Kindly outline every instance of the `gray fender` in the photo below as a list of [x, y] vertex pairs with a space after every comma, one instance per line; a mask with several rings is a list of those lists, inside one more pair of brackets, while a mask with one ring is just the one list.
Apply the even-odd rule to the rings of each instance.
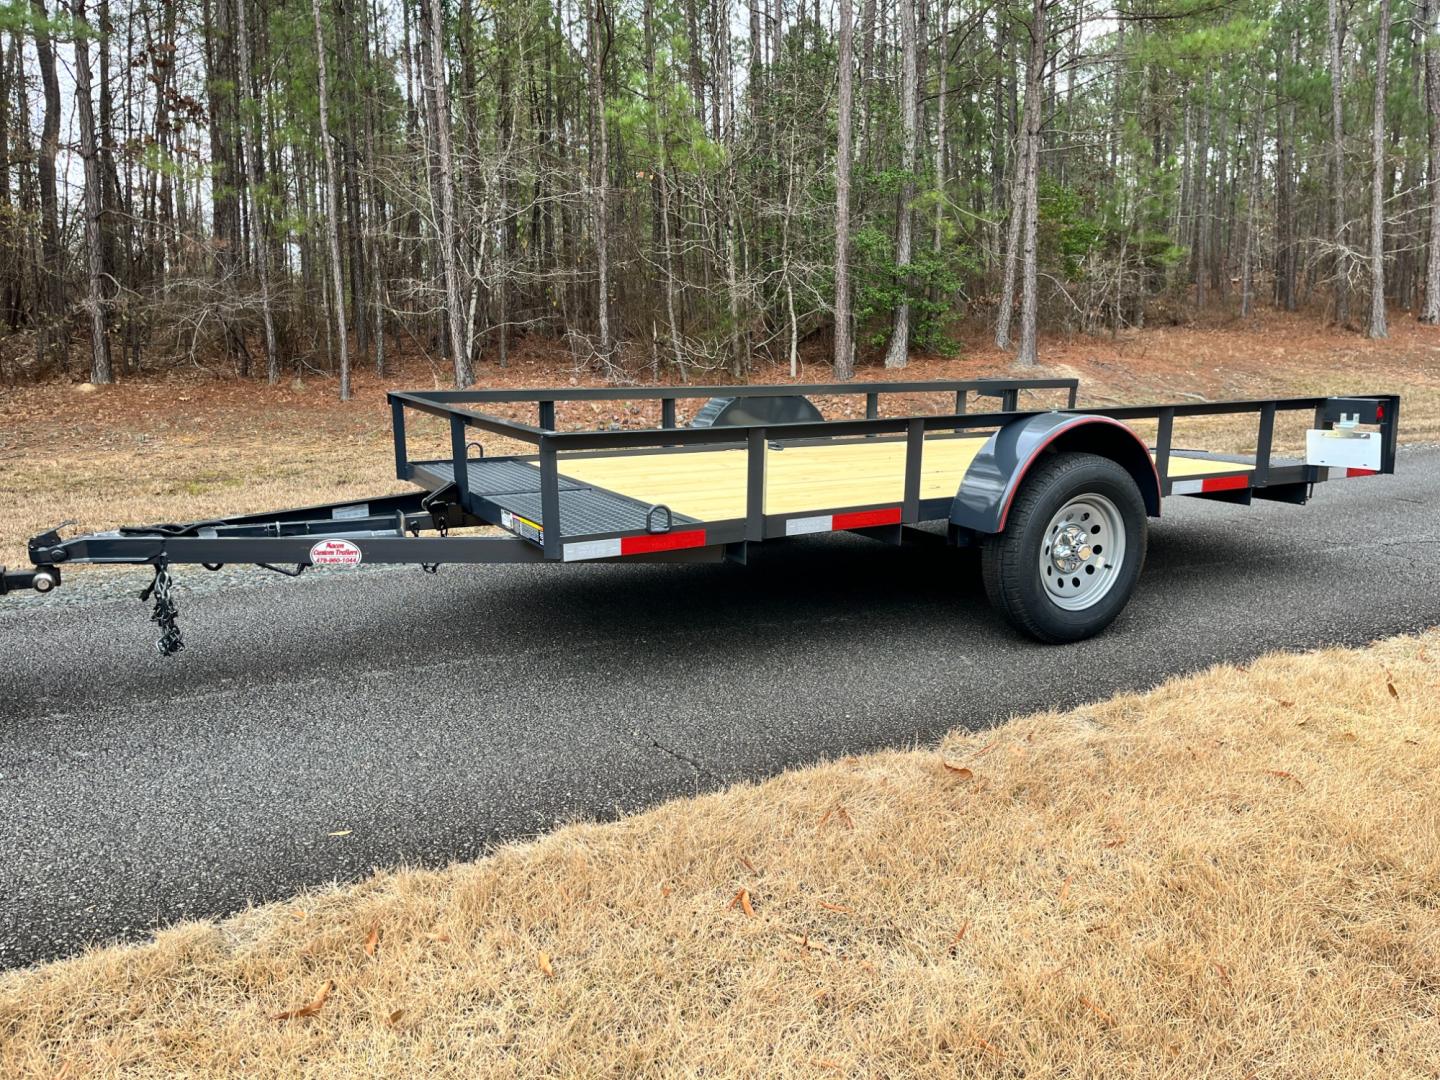
[[1147, 446], [1133, 430], [1116, 420], [1102, 416], [1054, 412], [1013, 420], [994, 433], [969, 467], [952, 504], [950, 521], [953, 525], [980, 533], [997, 533], [1003, 530], [1015, 495], [1031, 467], [1047, 452], [1073, 451], [1091, 453], [1111, 458], [1130, 472], [1140, 490], [1149, 516], [1159, 516], [1161, 499], [1159, 478]]

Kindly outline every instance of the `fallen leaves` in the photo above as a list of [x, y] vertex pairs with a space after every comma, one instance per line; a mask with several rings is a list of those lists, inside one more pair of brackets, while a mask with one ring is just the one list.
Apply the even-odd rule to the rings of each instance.
[[822, 827], [832, 819], [847, 829], [853, 830], [855, 826], [853, 819], [842, 803], [838, 803], [825, 813], [818, 822], [818, 827]]
[[808, 933], [802, 934], [787, 933], [785, 936], [806, 951], [816, 951], [829, 954], [832, 950], [830, 946], [822, 942], [812, 941]]
[[550, 956], [545, 950], [540, 950], [537, 957], [537, 966], [542, 973], [548, 978], [554, 978], [556, 973]]
[[727, 906], [727, 910], [732, 910], [738, 907], [747, 917], [752, 918], [756, 917], [748, 889], [742, 887], [736, 893]]
[[380, 938], [380, 928], [377, 923], [370, 931], [365, 941], [364, 950], [366, 955], [372, 957], [376, 954]]
[[1079, 1002], [1093, 1013], [1108, 1027], [1112, 1027], [1116, 1026], [1116, 1019], [1112, 1014], [1084, 995], [1079, 996]]
[[965, 937], [971, 924], [971, 920], [967, 918], [953, 937], [949, 943], [948, 950], [953, 954], [955, 954], [959, 945]]
[[1287, 782], [1293, 783], [1298, 788], [1303, 789], [1304, 785], [1290, 771], [1275, 769], [1265, 769], [1266, 774]]
[[992, 1043], [980, 1036], [974, 1035], [972, 1038], [975, 1046], [989, 1055], [997, 1061], [1003, 1060], [1005, 1056], [1001, 1050]]
[[335, 988], [334, 980], [327, 980], [313, 1000], [298, 1006], [272, 1014], [271, 1020], [284, 1021], [313, 1016], [319, 1012]]
[[941, 764], [945, 770], [955, 775], [962, 780], [968, 780], [972, 779], [974, 775], [973, 770], [968, 767], [953, 764], [942, 757]]
[[819, 906], [826, 910], [836, 913], [849, 915], [853, 914], [853, 910], [845, 906], [828, 902], [823, 900], [816, 901]]

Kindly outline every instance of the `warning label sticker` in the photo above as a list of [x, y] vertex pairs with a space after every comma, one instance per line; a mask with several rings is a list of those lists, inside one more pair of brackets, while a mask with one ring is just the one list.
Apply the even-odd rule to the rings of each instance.
[[543, 545], [544, 541], [543, 529], [539, 524], [512, 512], [508, 510], [501, 510], [500, 521], [502, 527], [513, 532], [522, 537]]
[[358, 566], [362, 561], [362, 552], [358, 545], [346, 539], [326, 539], [315, 543], [310, 550], [310, 561], [313, 566]]

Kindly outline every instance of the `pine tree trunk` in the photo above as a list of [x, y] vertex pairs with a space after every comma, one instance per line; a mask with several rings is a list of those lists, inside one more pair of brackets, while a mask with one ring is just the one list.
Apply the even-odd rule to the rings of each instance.
[[1391, 0], [1380, 0], [1380, 22], [1377, 40], [1374, 110], [1372, 124], [1372, 188], [1370, 242], [1371, 303], [1367, 336], [1373, 339], [1388, 337], [1385, 285], [1385, 184], [1385, 102], [1391, 21]]
[[435, 155], [436, 184], [439, 196], [437, 230], [439, 235], [442, 267], [446, 297], [448, 337], [453, 363], [455, 385], [460, 389], [474, 382], [470, 355], [466, 350], [465, 321], [458, 253], [458, 227], [449, 99], [445, 64], [443, 6], [441, 0], [422, 0], [423, 41], [420, 46], [426, 52], [427, 96]]
[[852, 0], [837, 0], [839, 7], [839, 59], [837, 121], [837, 146], [835, 164], [836, 194], [836, 228], [834, 261], [835, 289], [834, 373], [836, 381], [846, 381], [854, 375], [854, 354], [849, 267], [850, 211], [853, 107], [853, 19]]
[[[350, 317], [355, 335], [358, 358], [362, 363], [368, 356], [370, 329], [366, 311], [369, 289], [366, 275], [368, 264], [365, 254], [363, 200], [359, 177], [358, 138], [356, 124], [357, 106], [353, 92], [349, 97], [351, 107], [343, 109], [342, 154], [342, 187], [345, 203], [346, 247], [348, 254], [350, 293]], [[354, 0], [335, 0], [334, 11], [338, 59], [347, 72], [359, 74], [354, 41], [357, 25], [353, 10]], [[246, 0], [235, 0], [238, 7]]]
[[916, 14], [916, 0], [899, 0], [901, 30], [902, 64], [901, 105], [903, 134], [902, 169], [905, 174], [897, 210], [896, 225], [895, 270], [902, 296], [894, 311], [891, 337], [883, 365], [890, 369], [906, 367], [908, 358], [911, 307], [909, 297], [912, 289], [913, 202], [915, 198], [915, 173], [917, 166], [918, 111], [919, 107]]
[[1029, 135], [1033, 126], [1038, 131], [1045, 50], [1043, 42], [1037, 48], [1034, 38], [1036, 32], [1043, 32], [1044, 15], [1041, 3], [1037, 0], [1035, 10], [1040, 25], [1033, 24], [1029, 27], [1031, 41], [1025, 87], [1025, 99], [1021, 109], [1020, 130], [1015, 151], [1009, 202], [1009, 215], [1001, 297], [997, 320], [995, 342], [998, 348], [1007, 350], [1012, 346], [1011, 328], [1013, 322], [1017, 272], [1020, 266], [1020, 250], [1025, 223], [1028, 185], [1038, 169], [1032, 158], [1038, 148]]
[[750, 336], [745, 326], [740, 276], [739, 232], [741, 227], [737, 186], [736, 144], [738, 136], [734, 89], [729, 0], [716, 0], [713, 6], [716, 30], [718, 75], [716, 93], [720, 103], [719, 122], [720, 137], [727, 151], [724, 173], [723, 210], [721, 218], [722, 246], [730, 323], [731, 374], [738, 379], [750, 368]]
[[1025, 157], [1023, 201], [1023, 263], [1021, 317], [1021, 336], [1016, 359], [1017, 366], [1032, 367], [1037, 361], [1036, 323], [1038, 310], [1037, 251], [1039, 150], [1042, 115], [1042, 79], [1046, 56], [1046, 0], [1035, 0], [1030, 30], [1030, 52], [1027, 66], [1025, 116], [1026, 120], [1025, 139], [1028, 148]]
[[[1294, 156], [1295, 105], [1293, 98], [1283, 103], [1276, 98], [1277, 131], [1276, 201], [1277, 217], [1277, 246], [1276, 303], [1289, 313], [1295, 311], [1298, 305], [1297, 290], [1298, 254], [1296, 239], [1293, 168]], [[1293, 36], [1289, 46], [1292, 62], [1298, 48]], [[1277, 56], [1277, 86], [1283, 74], [1283, 67]]]
[[92, 95], [92, 72], [89, 51], [92, 32], [86, 16], [84, 0], [72, 0], [71, 14], [75, 24], [75, 93], [79, 131], [79, 146], [84, 172], [84, 191], [85, 243], [89, 274], [89, 292], [85, 303], [91, 322], [91, 383], [112, 384], [113, 376], [106, 320], [104, 259], [101, 221], [103, 210], [102, 176], [96, 140]]
[[1425, 277], [1424, 300], [1419, 322], [1429, 324], [1440, 324], [1440, 42], [1437, 38], [1437, 18], [1440, 14], [1440, 0], [1424, 0], [1422, 23], [1425, 34], [1425, 101], [1428, 155], [1426, 185], [1429, 208], [1428, 255]]
[[1207, 286], [1209, 278], [1207, 260], [1209, 244], [1210, 177], [1208, 167], [1211, 114], [1210, 88], [1211, 76], [1207, 68], [1202, 86], [1201, 116], [1195, 151], [1194, 181], [1192, 189], [1195, 206], [1194, 226], [1192, 236], [1191, 269], [1197, 307], [1203, 310], [1208, 304]]
[[1349, 266], [1345, 243], [1346, 231], [1344, 179], [1344, 120], [1342, 90], [1341, 36], [1342, 30], [1339, 13], [1340, 0], [1328, 0], [1328, 44], [1331, 81], [1332, 126], [1331, 163], [1331, 214], [1332, 236], [1335, 252], [1334, 265], [1336, 322], [1343, 327], [1349, 320], [1348, 281]]
[[[0, 205], [8, 207], [13, 206], [10, 176], [10, 167], [12, 55], [0, 37]], [[17, 299], [20, 269], [18, 241], [21, 235], [19, 222], [7, 226], [0, 252], [0, 258], [4, 258], [4, 270], [0, 274], [0, 314], [11, 333], [17, 328], [19, 317]], [[18, 81], [21, 76], [17, 72], [13, 80]]]
[[597, 324], [600, 358], [603, 364], [611, 363], [613, 350], [609, 308], [609, 209], [608, 205], [609, 163], [608, 121], [605, 115], [604, 62], [609, 46], [608, 20], [606, 29], [602, 31], [603, 0], [592, 0], [589, 7], [590, 99], [594, 136], [591, 169], [597, 272]]
[[[873, 134], [875, 82], [875, 44], [877, 29], [877, 0], [862, 0], [860, 19], [861, 46], [859, 95], [861, 114], [861, 133], [862, 165], [868, 169], [873, 151]], [[858, 209], [863, 209], [863, 193], [862, 202]]]
[[1257, 241], [1258, 208], [1260, 200], [1262, 163], [1261, 150], [1263, 132], [1264, 98], [1263, 93], [1257, 106], [1255, 127], [1251, 142], [1249, 168], [1249, 183], [1247, 199], [1247, 219], [1245, 235], [1245, 244], [1242, 255], [1241, 318], [1248, 319], [1252, 313], [1254, 284], [1253, 280]]
[[343, 275], [343, 263], [339, 235], [339, 198], [334, 150], [330, 134], [326, 55], [319, 0], [311, 1], [317, 60], [319, 121], [325, 160], [328, 202], [327, 225], [331, 264], [330, 278], [333, 283], [333, 312], [339, 355], [340, 400], [349, 400], [351, 396], [349, 360]]
[[947, 111], [948, 57], [949, 52], [948, 29], [948, 0], [939, 0], [939, 49], [936, 98], [936, 132], [934, 154], [934, 186], [941, 197], [936, 199], [932, 240], [932, 254], [938, 257], [942, 253], [945, 209], [947, 138], [948, 115]]
[[235, 119], [235, 99], [237, 84], [232, 27], [232, 6], [239, 0], [215, 0], [212, 19], [210, 0], [203, 4], [207, 24], [205, 38], [207, 61], [207, 93], [209, 109], [211, 166], [212, 173], [211, 194], [212, 226], [218, 271], [223, 279], [231, 279], [241, 247], [239, 199], [240, 178], [236, 168], [238, 129]]
[[41, 334], [37, 335], [37, 347], [42, 363], [51, 344], [58, 347], [62, 366], [68, 366], [68, 347], [60, 325], [64, 306], [63, 268], [59, 235], [59, 209], [56, 162], [58, 151], [61, 102], [53, 43], [49, 31], [49, 17], [43, 0], [30, 0], [35, 19], [34, 33], [36, 54], [40, 69], [44, 104], [37, 168], [41, 213], [41, 252], [43, 293]]
[[251, 103], [255, 113], [243, 124], [251, 142], [245, 153], [247, 181], [251, 199], [251, 244], [260, 293], [263, 328], [265, 340], [267, 382], [272, 385], [278, 384], [280, 369], [270, 287], [268, 228], [268, 211], [264, 205], [260, 166], [263, 153], [257, 102], [252, 102], [253, 54], [247, 14], [248, 0], [237, 0], [237, 29], [239, 41], [242, 110], [246, 103]]
[[673, 254], [670, 230], [671, 220], [671, 182], [667, 140], [664, 133], [668, 128], [668, 93], [663, 98], [656, 79], [654, 0], [645, 0], [642, 11], [645, 55], [646, 89], [651, 120], [650, 135], [658, 158], [652, 184], [657, 203], [651, 241], [659, 246], [659, 260], [664, 278], [664, 295], [667, 331], [673, 365], [677, 372], [683, 372], [683, 356], [677, 316]]

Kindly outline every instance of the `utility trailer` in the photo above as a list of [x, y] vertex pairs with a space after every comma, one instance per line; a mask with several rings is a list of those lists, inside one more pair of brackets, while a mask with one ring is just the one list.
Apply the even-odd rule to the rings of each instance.
[[[1043, 642], [1067, 642], [1095, 635], [1118, 615], [1134, 590], [1146, 552], [1147, 518], [1159, 516], [1164, 498], [1181, 495], [1248, 505], [1255, 498], [1303, 505], [1320, 481], [1394, 472], [1399, 414], [1398, 396], [1317, 397], [1078, 408], [1076, 379], [992, 379], [988, 380], [795, 385], [390, 392], [396, 476], [417, 485], [412, 493], [188, 523], [137, 526], [66, 539], [57, 528], [30, 541], [31, 570], [0, 571], [0, 591], [55, 589], [67, 564], [145, 564], [156, 576], [140, 597], [154, 600], [163, 654], [182, 648], [170, 587], [173, 564], [253, 564], [295, 576], [309, 567], [408, 562], [432, 571], [442, 563], [746, 561], [753, 545], [826, 532], [855, 532], [888, 544], [933, 543], [979, 547], [985, 588], [992, 603], [1017, 628]], [[1176, 447], [1173, 436], [1177, 419], [1249, 414], [1255, 421], [1255, 454], [1239, 456]], [[658, 424], [642, 427], [563, 431], [557, 416], [562, 405], [659, 401]], [[413, 411], [438, 417], [449, 426], [449, 455], [414, 461], [407, 445], [407, 419]], [[1272, 454], [1277, 416], [1296, 413], [1312, 416], [1303, 460]], [[943, 394], [942, 411], [882, 415], [881, 403]], [[864, 419], [825, 419], [816, 402], [863, 396]], [[475, 434], [502, 436], [535, 447], [532, 454], [489, 456]], [[520, 403], [534, 408], [534, 424], [497, 416], [480, 408]], [[683, 428], [677, 421], [678, 401], [705, 401]], [[1154, 438], [1146, 440], [1128, 423], [1154, 422]]]

